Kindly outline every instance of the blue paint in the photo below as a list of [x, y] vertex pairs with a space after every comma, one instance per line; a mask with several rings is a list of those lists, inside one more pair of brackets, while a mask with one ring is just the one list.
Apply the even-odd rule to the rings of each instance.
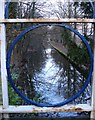
[[93, 4], [92, 1], [93, 0], [89, 0], [90, 3], [92, 8], [92, 18], [95, 18], [95, 1]]
[[50, 104], [52, 105], [48, 104], [38, 103], [31, 100], [23, 95], [18, 89], [15, 85], [12, 79], [11, 73], [10, 70], [10, 61], [12, 53], [12, 49], [13, 50], [15, 46], [22, 37], [27, 33], [28, 33], [28, 32], [41, 27], [47, 26], [50, 24], [41, 24], [43, 25], [33, 26], [32, 26], [28, 28], [22, 32], [20, 32], [22, 33], [18, 35], [13, 42], [8, 52], [7, 56], [6, 65], [8, 77], [8, 79], [11, 85], [19, 96], [30, 104], [35, 105], [41, 107], [57, 107], [65, 105], [71, 102], [80, 96], [84, 91], [86, 87], [87, 87], [91, 80], [93, 68], [93, 57], [90, 46], [89, 45], [87, 41], [84, 37], [85, 36], [82, 36], [79, 32], [75, 30], [71, 27], [67, 25], [63, 24], [51, 24], [54, 26], [58, 26], [63, 27], [73, 32], [82, 40], [85, 45], [86, 45], [87, 49], [90, 59], [90, 69], [87, 80], [86, 81], [83, 87], [74, 95], [70, 98], [60, 103], [56, 104]]
[[5, 18], [8, 18], [9, 16], [9, 7], [11, 0], [8, 0], [5, 7]]
[[[57, 107], [62, 106], [69, 103], [70, 102], [71, 102], [81, 95], [84, 91], [85, 89], [88, 85], [91, 79], [93, 67], [93, 58], [92, 53], [90, 47], [87, 42], [87, 41], [79, 32], [75, 30], [71, 27], [64, 24], [53, 24], [54, 26], [58, 26], [66, 28], [73, 32], [78, 36], [79, 36], [86, 46], [89, 54], [90, 60], [90, 69], [87, 80], [81, 90], [79, 90], [79, 92], [67, 100], [57, 104], [52, 105], [42, 104], [37, 103], [31, 100], [26, 97], [21, 93], [20, 92], [17, 88], [12, 80], [11, 74], [10, 71], [10, 59], [12, 52], [12, 51], [16, 44], [20, 39], [20, 38], [30, 31], [34, 29], [36, 29], [40, 27], [46, 26], [49, 24], [45, 24], [41, 25], [35, 26], [30, 27], [22, 32], [16, 39], [15, 37], [14, 43], [13, 41], [12, 45], [9, 50], [7, 56], [6, 65], [7, 69], [8, 79], [11, 85], [21, 98], [25, 100], [30, 104], [31, 104], [42, 107]], [[8, 3], [6, 4], [5, 11], [5, 18], [8, 18], [9, 16], [9, 10], [8, 10], [10, 3], [11, 0], [8, 0]], [[94, 6], [91, 0], [89, 0], [91, 4], [93, 11], [92, 16], [93, 14], [93, 18], [95, 18], [95, 3]]]

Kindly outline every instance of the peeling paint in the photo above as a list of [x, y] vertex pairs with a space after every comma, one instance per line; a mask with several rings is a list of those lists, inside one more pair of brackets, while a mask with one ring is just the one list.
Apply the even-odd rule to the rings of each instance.
[[81, 18], [83, 19], [79, 18], [74, 19], [72, 18], [65, 18], [63, 19], [0, 19], [0, 23], [24, 23], [22, 22], [29, 23], [63, 23], [61, 22], [66, 23], [73, 23], [71, 22], [76, 23], [94, 23], [95, 21], [95, 19], [87, 19]]
[[1, 105], [0, 109], [0, 113], [37, 113], [52, 112], [79, 112], [88, 111], [86, 112], [92, 111], [92, 109], [90, 105], [84, 104], [80, 104], [76, 105], [67, 105], [60, 107], [39, 107], [31, 105], [29, 106], [30, 105], [24, 106], [9, 106], [9, 108], [5, 109], [4, 110]]
[[1, 24], [0, 26], [0, 34], [1, 32]]

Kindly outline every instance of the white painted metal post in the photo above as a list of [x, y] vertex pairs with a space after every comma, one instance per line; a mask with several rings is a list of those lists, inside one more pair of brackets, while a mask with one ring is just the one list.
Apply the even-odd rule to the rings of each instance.
[[[95, 120], [95, 22], [94, 24], [93, 36], [94, 44], [94, 61], [93, 72], [93, 76], [92, 87], [92, 91], [91, 104], [92, 109], [91, 114], [91, 119]], [[93, 16], [95, 20], [95, 1], [93, 4]]]
[[[8, 87], [7, 80], [6, 65], [6, 32], [5, 25], [4, 24], [0, 24], [0, 34], [1, 48], [1, 75], [2, 89], [2, 95], [3, 105], [3, 109], [9, 108], [8, 107]], [[3, 0], [0, 0], [0, 19], [4, 19], [5, 5], [3, 4], [5, 4]], [[4, 118], [7, 118], [8, 116], [8, 114], [4, 114]]]
[[[94, 37], [94, 61], [93, 72], [93, 76], [92, 87], [92, 91], [91, 104], [92, 109], [91, 114], [91, 118], [94, 119], [95, 119], [95, 31], [93, 37], [94, 35], [93, 39]], [[95, 30], [95, 23], [94, 25], [94, 32]]]

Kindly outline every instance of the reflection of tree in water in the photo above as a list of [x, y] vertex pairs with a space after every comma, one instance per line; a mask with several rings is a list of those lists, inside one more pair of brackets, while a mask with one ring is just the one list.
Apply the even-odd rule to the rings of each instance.
[[[23, 37], [21, 41], [19, 41], [15, 48], [13, 52], [11, 63], [14, 68], [13, 71], [18, 74], [18, 78], [14, 78], [16, 79], [14, 80], [17, 87], [19, 87], [19, 90], [27, 97], [36, 101], [43, 102], [42, 101], [43, 99], [48, 100], [44, 98], [47, 97], [51, 97], [48, 95], [52, 94], [52, 100], [56, 98], [57, 100], [57, 97], [60, 97], [60, 99], [64, 100], [64, 98], [67, 99], [69, 98], [80, 90], [83, 85], [85, 81], [85, 79], [72, 64], [60, 54], [51, 47], [49, 43], [47, 36], [46, 38], [47, 32], [47, 31], [43, 29], [43, 33], [40, 28], [39, 30], [38, 28], [38, 32], [36, 31], [28, 33], [27, 36]], [[84, 103], [84, 98], [87, 97], [87, 92], [88, 88], [83, 95], [74, 102], [80, 102], [81, 99]], [[48, 55], [46, 52], [46, 51], [49, 47], [51, 50], [50, 54]], [[46, 66], [47, 62], [51, 62], [48, 65], [49, 68], [46, 70]], [[53, 75], [49, 74], [53, 72], [54, 69], [54, 71]], [[45, 94], [49, 94], [45, 96], [42, 95]], [[48, 101], [43, 101], [46, 103], [48, 103]], [[57, 102], [60, 102], [58, 98]], [[52, 102], [50, 99], [49, 101], [52, 103]], [[42, 33], [40, 33], [41, 30]]]
[[[40, 34], [41, 33], [37, 34], [37, 30], [36, 32], [34, 31], [29, 33], [20, 40], [16, 45], [11, 58], [11, 63], [13, 70], [12, 68], [13, 73], [17, 74], [19, 76], [14, 79], [16, 85], [23, 94], [29, 98], [33, 98], [35, 95], [35, 88], [33, 78], [35, 73], [36, 71], [36, 73], [41, 71], [41, 67], [45, 64], [43, 64], [44, 60], [43, 51], [44, 50], [43, 41], [44, 36], [42, 35], [44, 35], [46, 31], [45, 29], [45, 32]], [[39, 29], [38, 30], [39, 32]]]
[[[60, 76], [59, 80], [58, 81], [58, 94], [64, 94], [64, 98], [67, 99], [71, 97], [77, 93], [82, 87], [84, 84], [86, 80], [84, 76], [79, 72], [78, 72], [77, 68], [76, 68], [67, 60], [62, 56], [59, 54], [58, 54], [55, 52], [56, 53], [52, 54], [54, 59], [56, 63], [57, 64], [59, 65], [61, 69], [58, 71]], [[91, 86], [89, 85], [81, 96], [75, 100], [76, 104], [78, 101], [80, 104], [80, 100], [82, 103], [86, 102], [86, 97], [87, 99], [90, 95], [91, 93], [90, 89], [91, 91]]]

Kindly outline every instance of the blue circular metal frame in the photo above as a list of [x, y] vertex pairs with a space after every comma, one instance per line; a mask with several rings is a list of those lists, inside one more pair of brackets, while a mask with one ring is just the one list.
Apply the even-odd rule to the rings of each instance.
[[11, 73], [10, 70], [10, 62], [12, 51], [17, 43], [22, 37], [23, 36], [30, 31], [31, 31], [38, 28], [50, 25], [48, 24], [41, 24], [43, 25], [32, 26], [28, 28], [22, 32], [20, 32], [22, 33], [18, 35], [13, 42], [8, 52], [7, 56], [6, 65], [8, 77], [8, 79], [11, 85], [19, 96], [30, 104], [35, 105], [41, 107], [57, 107], [62, 106], [71, 102], [77, 98], [83, 93], [85, 89], [88, 85], [90, 81], [92, 76], [93, 66], [93, 56], [89, 45], [87, 41], [79, 32], [75, 30], [71, 27], [64, 24], [51, 24], [54, 26], [58, 26], [63, 27], [73, 32], [82, 40], [85, 45], [86, 45], [87, 49], [90, 59], [90, 68], [89, 72], [88, 77], [83, 87], [74, 95], [70, 98], [60, 103], [56, 104], [53, 104], [49, 105], [51, 104], [38, 103], [34, 101], [31, 100], [23, 95], [18, 89], [15, 85], [12, 79]]
[[11, 2], [11, 0], [8, 0], [5, 7], [5, 18], [8, 18], [9, 16], [9, 6]]

